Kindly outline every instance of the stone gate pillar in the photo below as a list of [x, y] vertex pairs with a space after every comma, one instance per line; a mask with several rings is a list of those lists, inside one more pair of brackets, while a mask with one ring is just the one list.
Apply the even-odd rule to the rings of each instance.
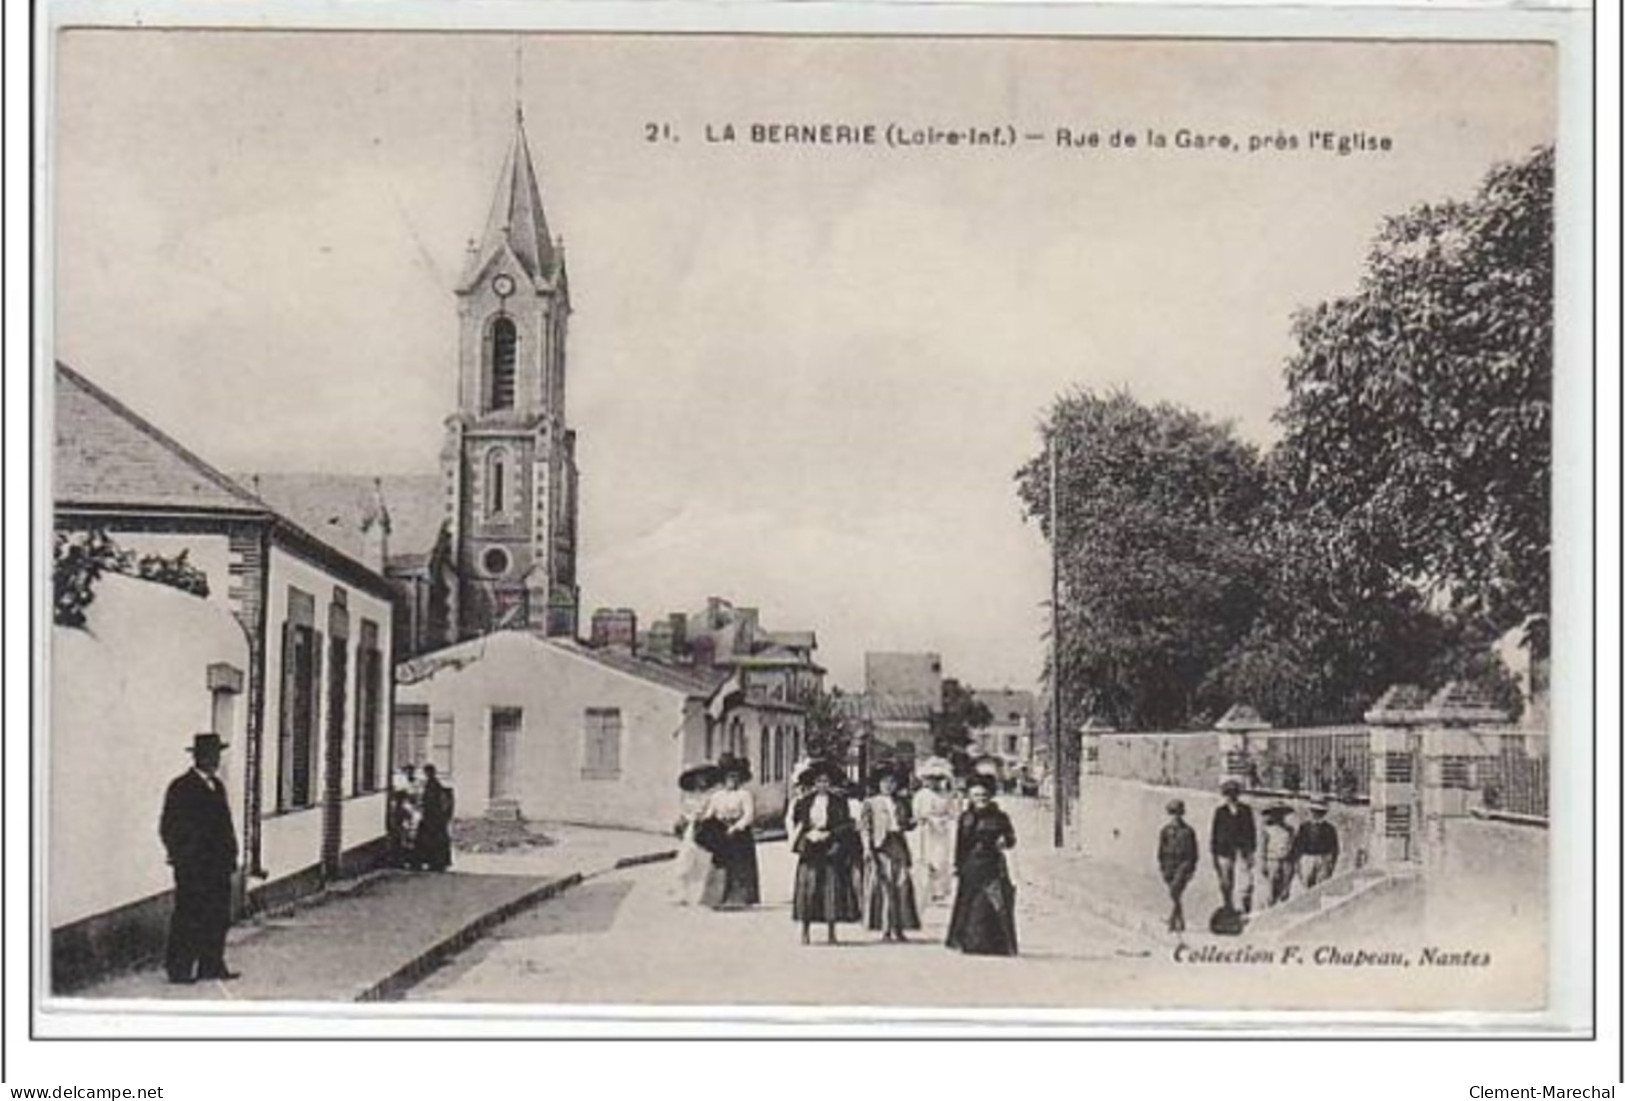
[[1369, 850], [1374, 864], [1390, 867], [1415, 867], [1421, 863], [1419, 777], [1419, 728], [1423, 725], [1427, 695], [1415, 685], [1396, 685], [1387, 690], [1364, 716], [1370, 730], [1370, 835]]
[[1101, 757], [1101, 743], [1104, 735], [1116, 733], [1115, 728], [1096, 717], [1091, 716], [1080, 729], [1079, 748], [1079, 766], [1081, 775], [1098, 775], [1102, 772]]
[[1465, 682], [1451, 682], [1431, 698], [1421, 716], [1424, 724], [1420, 729], [1421, 772], [1419, 797], [1424, 864], [1443, 869], [1447, 821], [1470, 816], [1474, 798], [1479, 789], [1482, 764], [1499, 755], [1501, 731], [1486, 731], [1485, 726], [1506, 726], [1510, 715], [1496, 706], [1481, 692]]

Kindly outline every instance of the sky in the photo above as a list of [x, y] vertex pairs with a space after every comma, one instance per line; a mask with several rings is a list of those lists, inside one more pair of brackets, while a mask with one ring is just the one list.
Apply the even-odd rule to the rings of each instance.
[[[582, 607], [631, 606], [645, 619], [719, 596], [757, 607], [769, 629], [814, 628], [834, 683], [860, 686], [864, 651], [936, 650], [948, 674], [979, 687], [1033, 687], [1043, 666], [1047, 548], [1015, 499], [1013, 472], [1038, 449], [1037, 425], [1048, 402], [1074, 385], [1181, 403], [1269, 445], [1294, 310], [1353, 291], [1380, 220], [1420, 202], [1468, 197], [1489, 167], [1554, 139], [1555, 51], [1539, 45], [1084, 40], [107, 31], [71, 30], [58, 41], [52, 157], [54, 353], [223, 470], [434, 473], [457, 378], [455, 287], [468, 239], [481, 231], [520, 101], [552, 231], [564, 238], [571, 284], [568, 419], [579, 435]], [[1015, 129], [1016, 146], [807, 146], [751, 142], [751, 123]], [[1387, 137], [1389, 151], [1334, 153], [1308, 147], [1319, 130]], [[1059, 129], [1136, 134], [1137, 147], [1060, 148]], [[1177, 148], [1178, 130], [1231, 136], [1241, 150]], [[1279, 136], [1299, 147], [1250, 152], [1251, 138]], [[1147, 148], [1147, 130], [1166, 134], [1169, 148]], [[740, 141], [706, 141], [731, 122]]]

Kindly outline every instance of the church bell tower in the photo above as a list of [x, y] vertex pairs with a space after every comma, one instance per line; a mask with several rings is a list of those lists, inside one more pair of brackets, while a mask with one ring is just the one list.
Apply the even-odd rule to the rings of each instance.
[[551, 238], [520, 110], [516, 108], [513, 134], [481, 240], [470, 244], [467, 265], [456, 291], [460, 330], [457, 410], [448, 419], [441, 463], [456, 576], [450, 613], [459, 640], [503, 628], [531, 629], [548, 635], [573, 637], [577, 633], [579, 601], [575, 564], [577, 520], [575, 438], [565, 419], [566, 337], [570, 305], [562, 242]]

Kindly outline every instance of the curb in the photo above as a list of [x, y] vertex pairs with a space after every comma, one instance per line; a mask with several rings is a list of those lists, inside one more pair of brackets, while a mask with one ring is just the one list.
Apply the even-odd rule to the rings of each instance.
[[371, 1002], [397, 1000], [408, 990], [491, 929], [524, 909], [553, 897], [583, 881], [582, 873], [573, 873], [541, 885], [478, 917], [418, 954], [386, 977], [365, 988], [351, 1000], [358, 1002]]
[[620, 869], [672, 860], [678, 855], [674, 848], [619, 858], [606, 867], [584, 872], [575, 872], [547, 882], [481, 915], [422, 951], [384, 978], [368, 986], [353, 998], [354, 1002], [398, 1001], [404, 994], [492, 929], [526, 909], [555, 897], [588, 879]]
[[674, 848], [645, 854], [639, 854], [617, 859], [609, 868], [586, 874], [590, 876], [601, 874], [606, 871], [623, 869], [646, 864], [657, 863], [676, 859], [678, 852]]

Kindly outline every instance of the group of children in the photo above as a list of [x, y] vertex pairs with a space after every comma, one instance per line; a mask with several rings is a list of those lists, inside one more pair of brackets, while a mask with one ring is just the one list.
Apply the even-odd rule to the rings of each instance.
[[[1328, 819], [1329, 804], [1321, 795], [1309, 802], [1310, 820], [1295, 828], [1286, 821], [1296, 813], [1291, 806], [1278, 800], [1260, 813], [1266, 825], [1258, 830], [1251, 806], [1241, 801], [1241, 784], [1227, 779], [1220, 788], [1223, 800], [1215, 811], [1208, 840], [1223, 902], [1211, 924], [1214, 932], [1239, 932], [1242, 916], [1253, 907], [1255, 858], [1263, 880], [1266, 905], [1273, 906], [1289, 900], [1295, 879], [1312, 888], [1335, 874], [1340, 848], [1337, 829]], [[1169, 818], [1159, 836], [1157, 862], [1172, 903], [1168, 929], [1182, 933], [1186, 927], [1181, 900], [1198, 864], [1199, 847], [1195, 831], [1184, 819], [1185, 803], [1177, 798], [1166, 805]]]

